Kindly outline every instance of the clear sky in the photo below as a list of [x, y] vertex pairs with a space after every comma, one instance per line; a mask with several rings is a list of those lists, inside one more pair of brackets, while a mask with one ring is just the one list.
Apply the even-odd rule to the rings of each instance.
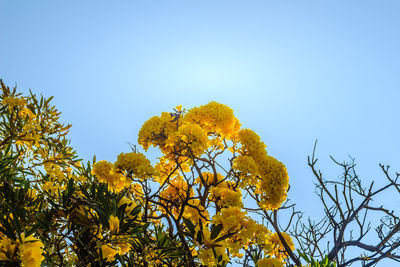
[[384, 181], [378, 166], [379, 162], [390, 164], [394, 170], [400, 171], [399, 153], [400, 47], [400, 1], [394, 1], [204, 1], [12, 1], [0, 0], [0, 77], [10, 86], [17, 84], [21, 90], [31, 89], [46, 96], [55, 96], [54, 102], [63, 113], [62, 119], [73, 125], [70, 136], [72, 143], [82, 158], [90, 160], [95, 153], [98, 159], [114, 160], [121, 151], [130, 151], [127, 142], [136, 143], [138, 131], [145, 120], [180, 104], [187, 108], [204, 104], [214, 100], [228, 105], [233, 108], [242, 125], [258, 132], [268, 147], [268, 152], [286, 164], [290, 176], [291, 190], [290, 197], [309, 215], [313, 215], [319, 206], [317, 198], [313, 196], [313, 180], [305, 159], [312, 150], [315, 139], [319, 142], [317, 149], [322, 169], [334, 178], [339, 174], [329, 160], [329, 154], [340, 160], [355, 156], [362, 179]]

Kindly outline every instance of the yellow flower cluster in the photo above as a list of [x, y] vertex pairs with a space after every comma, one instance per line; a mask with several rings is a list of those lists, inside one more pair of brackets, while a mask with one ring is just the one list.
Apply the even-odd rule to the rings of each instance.
[[108, 221], [111, 233], [117, 233], [119, 231], [119, 227], [120, 223], [119, 218], [113, 215], [111, 215]]
[[114, 261], [115, 256], [118, 254], [118, 249], [113, 248], [110, 246], [106, 244], [105, 244], [101, 246], [101, 248], [103, 259], [105, 259], [107, 261]]
[[169, 155], [173, 153], [182, 155], [189, 155], [192, 153], [196, 156], [202, 155], [208, 147], [213, 146], [221, 149], [223, 146], [220, 138], [225, 138], [230, 139], [235, 137], [240, 127], [240, 123], [233, 113], [233, 110], [227, 106], [216, 102], [210, 102], [209, 104], [198, 107], [192, 108], [184, 115], [180, 108], [176, 114], [163, 112], [160, 116], [155, 116], [146, 121], [139, 132], [138, 143], [146, 150], [152, 145], [160, 148], [165, 155]]
[[0, 234], [0, 260], [7, 261], [14, 261], [14, 260], [16, 256], [15, 254], [17, 246], [17, 243], [15, 242], [11, 239], [1, 233]]
[[[119, 207], [125, 204], [127, 205], [125, 209], [127, 216], [128, 218], [130, 215], [130, 214], [136, 206], [136, 203], [130, 199], [126, 197], [124, 197], [120, 199], [117, 205], [119, 209]], [[138, 216], [140, 219], [141, 215], [140, 212]]]
[[166, 157], [161, 157], [158, 162], [158, 163], [155, 164], [155, 168], [157, 172], [158, 175], [156, 176], [154, 180], [160, 184], [163, 184], [166, 179], [171, 176], [177, 173], [177, 166], [176, 162]]
[[147, 151], [150, 145], [157, 146], [163, 151], [165, 147], [165, 143], [169, 136], [172, 132], [176, 131], [179, 125], [179, 119], [174, 123], [173, 118], [169, 113], [164, 112], [159, 116], [155, 116], [145, 122], [139, 132], [138, 137], [138, 143]]
[[200, 200], [196, 199], [192, 199], [188, 201], [188, 205], [185, 209], [184, 214], [183, 212], [184, 217], [191, 220], [192, 222], [197, 223], [200, 221], [204, 224], [205, 223], [209, 220], [209, 212], [200, 204]]
[[[244, 245], [250, 245], [255, 244], [266, 245], [268, 241], [267, 240], [270, 233], [266, 226], [263, 225], [258, 223], [254, 220], [250, 218], [246, 218], [246, 219], [243, 224], [242, 230], [238, 233], [238, 237], [240, 237], [241, 241]], [[265, 247], [266, 251], [269, 251], [268, 247]]]
[[204, 172], [201, 174], [202, 178], [200, 177], [200, 176], [195, 179], [195, 182], [199, 184], [202, 183], [202, 179], [204, 180], [204, 186], [213, 184], [215, 185], [221, 183], [221, 182], [224, 178], [224, 176], [222, 174], [218, 173], [215, 175], [214, 173], [208, 172]]
[[242, 186], [247, 186], [251, 185], [255, 187], [254, 193], [260, 195], [259, 205], [264, 209], [269, 210], [276, 210], [285, 201], [288, 187], [289, 179], [286, 168], [281, 162], [268, 155], [265, 149], [265, 145], [256, 133], [249, 129], [239, 130], [238, 138], [243, 147], [238, 151], [242, 154], [236, 158], [234, 162], [234, 168], [243, 174], [239, 176], [243, 177]]
[[118, 241], [114, 244], [109, 243], [101, 245], [100, 249], [102, 254], [103, 259], [110, 262], [114, 261], [117, 254], [122, 255], [126, 254], [130, 251], [132, 247], [130, 243], [133, 240], [115, 240]]
[[[187, 182], [182, 179], [182, 177], [178, 176], [177, 177], [170, 181], [170, 182], [167, 188], [166, 188], [160, 193], [160, 197], [163, 199], [168, 200], [176, 205], [180, 203], [186, 199], [188, 191], [188, 186]], [[188, 193], [190, 194], [189, 196], [193, 195], [193, 192]]]
[[57, 196], [59, 191], [60, 192], [62, 191], [67, 187], [64, 185], [62, 185], [56, 182], [51, 181], [47, 181], [41, 184], [41, 188], [42, 190], [47, 192], [48, 193], [52, 196]]
[[[158, 182], [161, 187], [154, 195], [156, 199], [148, 201], [152, 207], [147, 214], [166, 217], [169, 222], [183, 222], [184, 234], [193, 233], [194, 226], [196, 228], [190, 253], [197, 256], [203, 265], [212, 266], [219, 264], [221, 259], [229, 261], [230, 257], [242, 257], [243, 250], [255, 246], [261, 247], [265, 258], [258, 261], [257, 266], [282, 266], [285, 258], [280, 241], [265, 226], [250, 218], [251, 209], [244, 209], [242, 192], [250, 195], [256, 200], [259, 207], [266, 210], [274, 210], [280, 207], [286, 198], [288, 186], [288, 175], [285, 167], [281, 162], [267, 154], [266, 146], [255, 132], [249, 129], [240, 129], [239, 120], [235, 117], [231, 108], [215, 102], [185, 111], [181, 106], [176, 107], [173, 113], [163, 113], [159, 116], [155, 116], [146, 121], [139, 132], [138, 143], [146, 150], [151, 146], [159, 148], [163, 154], [154, 168], [148, 159], [141, 152], [121, 153], [114, 164], [106, 161], [97, 162], [93, 166], [93, 172], [99, 181], [107, 183], [113, 190], [118, 191], [126, 187], [135, 185], [128, 183], [127, 178], [152, 179], [148, 182]], [[104, 259], [112, 261], [123, 250], [114, 243], [100, 246]], [[110, 232], [115, 235], [119, 231], [120, 221], [116, 216], [110, 216], [109, 221]], [[130, 200], [121, 199], [117, 207], [127, 203], [126, 213], [142, 203], [138, 198], [135, 204]], [[223, 226], [218, 237], [229, 235], [226, 239], [211, 238], [212, 228]], [[229, 160], [231, 169], [225, 170], [226, 165], [217, 163], [217, 157]], [[291, 249], [293, 243], [288, 235], [284, 234]], [[193, 227], [186, 225], [187, 221], [193, 222]], [[180, 231], [177, 227], [170, 231]], [[220, 174], [223, 169], [224, 175]]]
[[44, 258], [42, 254], [43, 243], [39, 240], [33, 237], [33, 236], [29, 236], [26, 238], [22, 238], [23, 242], [22, 243], [19, 247], [19, 251], [21, 262], [21, 266], [24, 267], [39, 267]]
[[39, 240], [32, 236], [25, 237], [24, 234], [21, 238], [22, 242], [18, 241], [20, 240], [14, 241], [6, 236], [2, 236], [0, 239], [0, 260], [6, 261], [13, 262], [18, 259], [21, 263], [21, 267], [39, 267], [44, 259], [44, 256], [42, 255], [44, 244]]
[[172, 133], [168, 138], [166, 146], [170, 147], [172, 151], [179, 153], [179, 154], [201, 156], [208, 147], [208, 141], [207, 132], [203, 129], [197, 124], [189, 123], [185, 123], [179, 127], [178, 131]]
[[243, 174], [257, 175], [258, 173], [258, 167], [253, 157], [245, 155], [239, 155], [234, 161], [234, 168], [240, 172], [245, 173]]
[[9, 97], [4, 97], [3, 101], [2, 102], [3, 105], [8, 106], [11, 112], [14, 108], [15, 107], [21, 108], [24, 107], [26, 104], [26, 99], [22, 97], [15, 97], [11, 96]]
[[225, 105], [213, 101], [205, 105], [199, 107], [195, 107], [189, 110], [185, 116], [183, 120], [198, 124], [207, 132], [215, 133], [229, 139], [235, 136], [240, 127], [240, 123], [238, 119], [234, 116], [233, 111], [231, 108]]
[[205, 248], [199, 249], [198, 254], [198, 256], [204, 266], [217, 266], [219, 257], [222, 256], [222, 260], [229, 261], [229, 258], [224, 248], [222, 247], [214, 247], [215, 251], [216, 251], [216, 255], [214, 255], [213, 248]]
[[50, 177], [50, 180], [54, 181], [61, 182], [65, 180], [65, 176], [60, 166], [51, 162], [48, 162], [44, 163], [44, 168], [46, 172]]
[[214, 187], [210, 190], [210, 198], [221, 207], [243, 207], [241, 190], [239, 189], [234, 190], [228, 187], [226, 182], [222, 183], [221, 182], [218, 186]]
[[257, 193], [261, 194], [261, 199], [259, 203], [260, 207], [269, 210], [274, 210], [280, 207], [286, 198], [289, 180], [286, 168], [283, 163], [274, 158], [270, 156], [266, 156], [262, 163], [260, 167], [260, 172], [261, 182], [257, 184], [256, 194]]
[[264, 258], [258, 261], [256, 266], [259, 267], [284, 267], [284, 263], [278, 259], [274, 258]]
[[128, 174], [132, 173], [133, 177], [144, 179], [151, 177], [156, 175], [156, 171], [152, 166], [149, 160], [141, 153], [132, 152], [130, 153], [121, 153], [118, 157], [116, 162], [114, 163], [114, 167], [119, 171], [123, 171]]
[[232, 233], [239, 231], [244, 223], [246, 213], [241, 210], [241, 208], [237, 207], [228, 207], [226, 208], [222, 208], [220, 212], [213, 216], [213, 222], [216, 224], [221, 224], [223, 225], [223, 229], [227, 232]]
[[104, 160], [100, 161], [93, 164], [93, 169], [92, 171], [99, 181], [107, 184], [112, 190], [116, 191], [120, 191], [126, 187], [129, 186], [130, 182], [129, 181], [125, 176], [120, 173], [115, 172], [113, 164]]
[[247, 155], [251, 156], [254, 160], [254, 161], [258, 163], [259, 162], [267, 155], [266, 146], [261, 140], [260, 136], [258, 135], [253, 131], [249, 129], [243, 129], [238, 132], [238, 139], [239, 139], [242, 146], [240, 153], [243, 155]]
[[[268, 238], [268, 240], [272, 250], [269, 254], [270, 256], [274, 256], [276, 258], [280, 260], [287, 258], [284, 247], [277, 233], [272, 233]], [[287, 243], [291, 250], [294, 250], [294, 244], [291, 237], [286, 233], [285, 232], [281, 232], [282, 235], [286, 243]]]
[[[224, 260], [228, 262], [229, 258], [226, 252], [226, 248], [220, 244], [216, 244], [215, 240], [211, 240], [211, 231], [207, 228], [203, 228], [202, 231], [202, 236], [204, 237], [203, 244], [199, 244], [200, 248], [198, 249], [197, 254], [203, 265], [208, 266], [217, 266], [218, 262], [218, 258], [221, 256], [223, 261]], [[199, 227], [196, 231], [200, 231]], [[216, 253], [214, 256], [214, 251], [213, 252], [214, 249]]]

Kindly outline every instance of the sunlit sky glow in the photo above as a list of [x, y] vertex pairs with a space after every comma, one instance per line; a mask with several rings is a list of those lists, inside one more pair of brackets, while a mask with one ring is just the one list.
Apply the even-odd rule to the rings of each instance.
[[115, 160], [119, 152], [130, 150], [127, 142], [136, 143], [137, 133], [145, 120], [181, 104], [188, 109], [214, 100], [231, 106], [243, 125], [258, 132], [268, 147], [268, 152], [286, 164], [289, 172], [292, 189], [290, 195], [308, 215], [320, 215], [314, 191], [311, 173], [306, 164], [306, 156], [311, 152], [315, 139], [319, 140], [317, 152], [321, 159], [321, 166], [332, 177], [339, 175], [329, 162], [329, 154], [341, 160], [353, 155], [359, 164], [360, 174], [366, 179], [384, 180], [378, 169], [378, 162], [390, 164], [394, 170], [400, 171], [399, 153], [400, 17], [400, 1], [113, 1], [4, 1], [0, 2], [0, 76], [6, 84], [48, 96], [55, 96], [54, 102], [63, 113], [63, 120], [73, 125], [70, 136], [72, 143], [82, 158], [89, 160], [95, 153], [98, 159]]

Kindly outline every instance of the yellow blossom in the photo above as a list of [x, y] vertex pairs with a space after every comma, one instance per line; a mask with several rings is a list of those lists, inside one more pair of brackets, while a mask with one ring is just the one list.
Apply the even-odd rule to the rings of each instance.
[[226, 187], [226, 183], [222, 183], [217, 186], [218, 187], [213, 187], [210, 191], [210, 199], [211, 199], [216, 203], [218, 203], [220, 207], [241, 207], [243, 206], [242, 199], [242, 194], [240, 189], [236, 189], [236, 190], [232, 189], [227, 186]]
[[259, 136], [253, 131], [249, 129], [243, 129], [238, 132], [238, 134], [239, 140], [242, 145], [242, 147], [240, 151], [242, 155], [248, 155], [254, 158], [255, 162], [258, 162], [262, 160], [267, 153], [265, 149], [266, 145], [262, 142]]
[[115, 257], [118, 253], [118, 250], [113, 248], [108, 245], [105, 244], [101, 246], [101, 248], [103, 259], [107, 260], [105, 261], [110, 261], [110, 262], [114, 261]]
[[173, 120], [174, 118], [168, 112], [164, 112], [159, 116], [154, 116], [144, 123], [142, 127], [139, 132], [138, 139], [138, 143], [147, 151], [150, 145], [159, 146], [163, 150], [165, 147], [165, 143], [168, 137], [172, 132], [176, 131], [180, 121], [174, 122]]
[[112, 163], [102, 160], [104, 161], [100, 161], [93, 164], [93, 168], [92, 172], [97, 178], [100, 182], [107, 183], [111, 190], [119, 192], [130, 184], [129, 180], [123, 175], [119, 173], [115, 173], [114, 170], [114, 166]]
[[214, 224], [222, 224], [225, 231], [232, 233], [232, 232], [236, 232], [240, 230], [243, 224], [245, 216], [246, 213], [242, 211], [239, 207], [229, 207], [225, 208], [222, 208], [220, 212], [217, 214], [213, 216], [213, 220]]
[[58, 195], [59, 190], [60, 192], [65, 189], [65, 186], [61, 185], [51, 181], [46, 181], [41, 185], [41, 189], [44, 191], [48, 192], [50, 195], [54, 196]]
[[9, 107], [10, 111], [11, 111], [16, 107], [22, 108], [25, 104], [26, 106], [26, 100], [22, 97], [4, 97], [2, 104]]
[[141, 153], [130, 152], [132, 153], [122, 153], [118, 156], [117, 160], [114, 164], [116, 169], [125, 171], [129, 173], [132, 172], [133, 176], [138, 178], [143, 179], [156, 175], [156, 170], [152, 166], [149, 160]]
[[213, 132], [229, 139], [235, 136], [240, 126], [239, 120], [235, 117], [231, 108], [225, 105], [213, 101], [208, 104], [190, 109], [184, 117], [184, 121], [195, 123], [199, 124], [205, 131], [209, 132]]
[[178, 152], [178, 153], [190, 156], [192, 155], [199, 156], [204, 153], [208, 146], [208, 139], [207, 134], [199, 125], [190, 123], [185, 123], [179, 127], [178, 131], [170, 135], [167, 141], [167, 146], [173, 147], [171, 149]]
[[2, 236], [1, 238], [0, 236], [0, 260], [5, 261], [12, 261], [14, 260], [15, 252], [17, 246], [16, 242], [6, 236]]
[[174, 108], [179, 112], [183, 111], [182, 110], [182, 105], [179, 105]]
[[259, 267], [283, 267], [284, 265], [284, 263], [278, 259], [274, 258], [264, 258], [258, 261], [256, 266]]
[[188, 205], [185, 209], [184, 214], [183, 214], [185, 218], [189, 219], [195, 224], [201, 221], [204, 223], [208, 220], [209, 220], [209, 212], [200, 204], [200, 200], [196, 199], [192, 199], [188, 201]]
[[119, 229], [120, 222], [118, 217], [113, 215], [111, 215], [108, 221], [109, 223], [110, 231], [113, 233], [118, 233]]
[[19, 255], [21, 262], [21, 266], [24, 267], [39, 267], [44, 258], [42, 254], [42, 249], [44, 246], [42, 242], [34, 237], [30, 236], [26, 238], [22, 237], [22, 242], [19, 246]]
[[279, 208], [284, 201], [285, 201], [289, 184], [289, 179], [287, 171], [285, 165], [276, 159], [270, 156], [265, 156], [265, 157], [260, 166], [260, 175], [261, 179], [257, 186], [258, 191], [261, 195], [261, 200], [259, 204], [263, 209], [272, 210]]
[[[268, 241], [272, 247], [272, 251], [269, 252], [269, 255], [273, 256], [272, 255], [276, 258], [281, 260], [287, 258], [287, 254], [285, 253], [286, 251], [277, 233], [273, 233], [268, 236]], [[282, 235], [285, 241], [291, 250], [294, 250], [294, 244], [291, 237], [286, 233], [285, 232], [281, 232]]]

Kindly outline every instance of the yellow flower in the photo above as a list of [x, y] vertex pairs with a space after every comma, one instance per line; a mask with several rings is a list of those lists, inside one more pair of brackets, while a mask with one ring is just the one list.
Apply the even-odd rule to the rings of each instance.
[[118, 254], [118, 250], [111, 247], [105, 244], [101, 246], [102, 253], [103, 259], [105, 259], [107, 261], [114, 261], [116, 253], [117, 254]]
[[184, 217], [191, 220], [194, 224], [198, 223], [200, 219], [204, 224], [208, 219], [209, 221], [209, 213], [206, 208], [205, 208], [200, 204], [200, 200], [198, 199], [190, 199], [188, 202], [189, 205], [185, 208], [184, 213]]
[[132, 153], [122, 153], [118, 156], [117, 161], [113, 164], [117, 170], [127, 171], [127, 172], [131, 171], [134, 177], [142, 179], [148, 178], [156, 175], [156, 170], [152, 166], [149, 160], [141, 153], [130, 152]]
[[45, 163], [44, 165], [44, 169], [45, 169], [47, 174], [49, 175], [52, 180], [57, 180], [55, 181], [62, 182], [65, 178], [65, 177], [61, 169], [61, 167], [53, 163]]
[[107, 177], [110, 173], [113, 167], [113, 164], [104, 160], [103, 160], [93, 164], [93, 169], [92, 171], [94, 175], [98, 176], [98, 178], [103, 178]]
[[31, 200], [35, 199], [35, 198], [37, 194], [37, 193], [36, 189], [32, 188], [28, 189], [26, 196], [30, 199], [33, 199]]
[[178, 151], [179, 154], [184, 154], [191, 157], [191, 154], [198, 156], [204, 153], [208, 146], [208, 139], [207, 134], [199, 125], [190, 123], [185, 123], [179, 127], [178, 131], [170, 135], [167, 141], [167, 147], [171, 147], [173, 150]]
[[117, 204], [118, 208], [121, 206], [125, 204], [127, 205], [125, 209], [125, 212], [129, 215], [134, 208], [136, 207], [136, 203], [130, 199], [126, 197], [122, 197]]
[[226, 183], [222, 183], [217, 186], [218, 187], [214, 187], [209, 191], [211, 192], [210, 197], [214, 202], [219, 204], [220, 207], [241, 207], [243, 206], [242, 199], [242, 194], [240, 190], [240, 189], [233, 190], [227, 186], [226, 187]]
[[284, 265], [285, 264], [281, 261], [275, 258], [264, 258], [258, 261], [256, 266], [259, 267], [283, 267]]
[[174, 108], [179, 112], [181, 112], [182, 109], [182, 105], [179, 105]]
[[38, 239], [32, 236], [30, 236], [26, 238], [22, 237], [22, 243], [19, 247], [19, 255], [21, 262], [21, 266], [24, 267], [39, 267], [44, 258], [42, 254], [42, 249], [44, 246], [42, 242]]
[[[277, 233], [273, 233], [268, 236], [268, 243], [270, 244], [271, 250], [271, 251], [267, 253], [271, 256], [275, 256], [275, 258], [282, 260], [286, 258], [287, 258], [287, 254], [284, 252], [286, 251]], [[294, 250], [294, 244], [291, 237], [286, 233], [285, 232], [281, 232], [282, 235], [287, 244], [291, 250]]]
[[218, 173], [215, 175], [214, 173], [208, 172], [203, 172], [202, 174], [202, 178], [200, 176], [195, 179], [195, 182], [198, 183], [202, 183], [202, 179], [203, 177], [205, 184], [206, 185], [215, 184], [219, 183], [225, 178], [222, 174]]
[[242, 147], [240, 151], [242, 155], [248, 155], [254, 158], [255, 162], [259, 162], [267, 155], [267, 151], [265, 150], [266, 146], [261, 140], [259, 136], [253, 131], [249, 129], [243, 129], [238, 132], [238, 134], [239, 140], [242, 145]]
[[14, 107], [18, 107], [20, 108], [26, 105], [26, 100], [22, 97], [4, 97], [3, 101], [2, 102], [3, 105], [8, 106], [10, 111], [12, 111]]
[[259, 136], [253, 131], [249, 129], [244, 129], [239, 131], [238, 138], [243, 147], [238, 151], [242, 154], [234, 160], [234, 168], [245, 175], [239, 175], [243, 179], [240, 186], [244, 187], [249, 185], [253, 185], [256, 187], [254, 193], [260, 195], [259, 207], [268, 210], [274, 210], [280, 207], [283, 202], [285, 201], [289, 184], [289, 177], [285, 165], [271, 156], [267, 155], [267, 151], [265, 149], [266, 145], [261, 141]]
[[172, 117], [170, 113], [164, 112], [159, 116], [154, 116], [144, 123], [138, 134], [138, 143], [147, 151], [150, 145], [153, 145], [154, 147], [159, 146], [162, 150], [165, 149], [165, 143], [168, 137], [172, 132], [176, 131], [179, 125], [180, 121], [173, 121], [174, 117]]
[[201, 261], [203, 265], [208, 266], [215, 266], [216, 264], [213, 252], [211, 248], [207, 248], [205, 249], [199, 249], [198, 254], [198, 256]]
[[117, 217], [113, 215], [111, 215], [108, 221], [109, 222], [110, 230], [113, 233], [117, 233], [119, 230], [120, 221], [119, 221], [118, 217]]
[[274, 210], [280, 207], [283, 202], [285, 201], [289, 184], [289, 179], [287, 171], [285, 165], [276, 159], [270, 156], [265, 156], [264, 160], [260, 163], [259, 170], [261, 179], [257, 185], [257, 189], [261, 195], [260, 196], [261, 201], [259, 202], [259, 206], [264, 209], [270, 210]]
[[268, 235], [270, 232], [267, 227], [262, 224], [260, 224], [254, 220], [248, 217], [247, 216], [244, 222], [243, 221], [243, 226], [241, 230], [238, 234], [241, 240], [245, 247], [246, 246], [252, 244], [266, 245], [267, 241]]
[[108, 185], [111, 190], [119, 192], [130, 184], [129, 180], [123, 175], [119, 173], [115, 173], [113, 168], [115, 168], [113, 164], [104, 160], [103, 160], [93, 164], [93, 168], [92, 172], [97, 178], [100, 182], [108, 184]]
[[222, 257], [222, 261], [228, 262], [229, 260], [229, 258], [225, 251], [225, 248], [221, 247], [215, 247], [216, 255], [216, 257], [215, 258], [213, 250], [214, 249], [210, 248], [199, 249], [198, 254], [198, 256], [201, 261], [203, 265], [208, 266], [216, 266], [218, 263], [218, 259], [221, 255]]
[[184, 121], [198, 124], [207, 132], [215, 133], [229, 139], [235, 136], [240, 127], [239, 120], [235, 117], [231, 108], [225, 105], [213, 101], [208, 104], [190, 109], [184, 117]]
[[128, 243], [120, 243], [116, 246], [118, 246], [118, 254], [123, 255], [127, 253], [132, 249], [132, 245]]
[[235, 169], [241, 172], [250, 174], [257, 175], [258, 173], [258, 168], [256, 163], [253, 158], [254, 157], [243, 155], [239, 155], [234, 161], [234, 169]]
[[50, 195], [55, 196], [59, 193], [57, 192], [60, 191], [60, 192], [65, 189], [65, 186], [63, 186], [59, 184], [57, 184], [51, 181], [47, 181], [41, 185], [41, 189], [44, 191], [48, 192]]
[[223, 229], [230, 233], [239, 231], [241, 229], [244, 222], [245, 215], [246, 213], [242, 211], [239, 207], [229, 207], [225, 208], [222, 208], [220, 212], [212, 217], [215, 225], [221, 224], [223, 225]]
[[3, 236], [0, 240], [0, 260], [5, 261], [12, 261], [14, 260], [14, 256], [17, 244], [11, 239], [6, 236]]
[[[180, 203], [186, 199], [187, 196], [188, 184], [182, 177], [178, 176], [174, 178], [176, 179], [171, 180], [166, 188], [162, 191], [160, 193], [161, 198], [169, 201], [175, 203], [175, 204]], [[189, 196], [193, 196], [193, 191], [191, 191]], [[161, 202], [165, 202], [163, 199]]]

